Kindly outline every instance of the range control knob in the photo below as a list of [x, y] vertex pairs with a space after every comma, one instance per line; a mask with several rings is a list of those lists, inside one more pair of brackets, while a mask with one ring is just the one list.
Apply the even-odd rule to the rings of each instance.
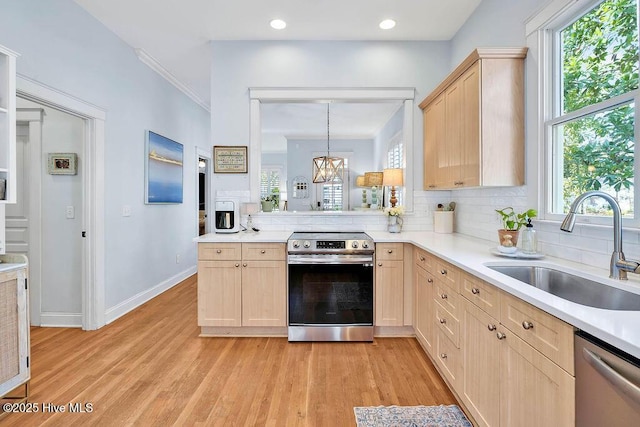
[[366, 249], [369, 248], [369, 244], [368, 241], [363, 241], [362, 244], [362, 248]]
[[360, 246], [359, 245], [358, 241], [353, 241], [351, 245], [352, 247], [352, 248], [356, 249]]
[[306, 242], [305, 240], [303, 244], [304, 248], [310, 248], [311, 244], [311, 242], [307, 240]]
[[296, 240], [292, 243], [293, 248], [299, 248], [300, 246], [300, 242]]

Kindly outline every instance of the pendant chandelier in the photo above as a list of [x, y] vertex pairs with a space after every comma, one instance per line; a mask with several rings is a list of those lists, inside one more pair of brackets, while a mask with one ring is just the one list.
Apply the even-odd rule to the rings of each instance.
[[343, 181], [344, 162], [344, 158], [330, 156], [330, 137], [329, 102], [327, 105], [327, 155], [313, 158], [313, 183], [324, 183], [338, 181]]

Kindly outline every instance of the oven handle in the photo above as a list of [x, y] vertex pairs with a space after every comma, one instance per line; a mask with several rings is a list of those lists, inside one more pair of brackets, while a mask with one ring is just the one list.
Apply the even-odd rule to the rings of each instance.
[[288, 259], [288, 264], [300, 265], [303, 264], [360, 264], [366, 267], [373, 267], [373, 258], [370, 256], [339, 256], [339, 257], [328, 255], [330, 256], [290, 256]]

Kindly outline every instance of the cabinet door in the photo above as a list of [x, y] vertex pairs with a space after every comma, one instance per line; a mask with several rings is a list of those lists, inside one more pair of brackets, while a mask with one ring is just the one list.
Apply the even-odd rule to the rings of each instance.
[[462, 105], [459, 125], [460, 133], [460, 156], [461, 166], [459, 169], [459, 186], [470, 187], [480, 186], [480, 150], [481, 146], [480, 129], [480, 65], [479, 60], [467, 70], [459, 79], [458, 84], [461, 93]]
[[2, 344], [0, 348], [0, 396], [4, 395], [27, 381], [30, 376], [30, 370], [27, 364], [27, 359], [29, 355], [29, 322], [27, 314], [27, 292], [25, 288], [25, 280], [26, 270], [18, 270], [9, 272], [0, 273], [0, 336], [2, 336]]
[[463, 333], [461, 346], [462, 356], [462, 365], [461, 396], [465, 404], [479, 425], [496, 426], [500, 425], [500, 375], [502, 370], [500, 364], [501, 345], [496, 335], [499, 327], [497, 320], [493, 318], [468, 301], [464, 301], [463, 305], [462, 326]]
[[424, 186], [425, 190], [446, 186], [449, 181], [448, 172], [448, 162], [447, 145], [445, 139], [445, 96], [443, 94], [434, 101], [424, 112]]
[[434, 342], [434, 331], [433, 312], [434, 308], [433, 293], [434, 280], [431, 274], [416, 264], [415, 270], [416, 304], [415, 325], [416, 335], [418, 339], [429, 354], [433, 354]]
[[250, 261], [243, 261], [242, 274], [242, 326], [286, 326], [286, 261]]
[[502, 372], [500, 385], [501, 415], [500, 420], [502, 426], [575, 426], [575, 381], [573, 377], [539, 352], [514, 334], [507, 331], [507, 336], [503, 341], [503, 347], [501, 365]]
[[404, 314], [404, 298], [403, 261], [385, 260], [379, 260], [376, 265], [375, 306], [376, 311], [375, 318], [375, 326], [403, 326]]
[[462, 185], [461, 179], [464, 156], [462, 150], [463, 123], [464, 119], [463, 114], [464, 107], [463, 88], [460, 81], [455, 81], [445, 92], [446, 99], [445, 112], [445, 128], [446, 142], [442, 148], [448, 160], [447, 178], [445, 187], [452, 188], [456, 188]]
[[199, 261], [198, 266], [198, 326], [241, 326], [241, 283], [242, 273], [239, 260], [237, 261]]

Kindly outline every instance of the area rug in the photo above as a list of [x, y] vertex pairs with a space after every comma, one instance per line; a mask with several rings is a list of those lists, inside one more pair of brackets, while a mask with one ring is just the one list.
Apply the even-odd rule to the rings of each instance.
[[472, 425], [457, 405], [441, 406], [404, 406], [354, 407], [354, 411], [356, 419], [357, 427], [472, 427]]

